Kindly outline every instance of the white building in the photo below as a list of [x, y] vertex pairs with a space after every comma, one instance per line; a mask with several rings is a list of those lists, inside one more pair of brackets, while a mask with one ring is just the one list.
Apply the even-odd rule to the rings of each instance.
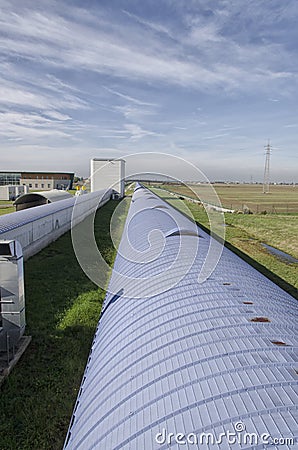
[[7, 172], [0, 171], [0, 186], [13, 185], [28, 185], [30, 189], [38, 190], [61, 189], [72, 189], [72, 186], [74, 177], [74, 173], [66, 172], [19, 172], [5, 171]]
[[4, 186], [0, 186], [0, 200], [14, 200], [19, 196], [21, 195], [29, 192], [29, 187], [26, 185], [6, 185]]
[[95, 158], [91, 160], [91, 192], [93, 192], [104, 189], [112, 189], [118, 193], [120, 197], [124, 197], [124, 189], [125, 167], [125, 160], [121, 159], [116, 159], [112, 158], [108, 159]]

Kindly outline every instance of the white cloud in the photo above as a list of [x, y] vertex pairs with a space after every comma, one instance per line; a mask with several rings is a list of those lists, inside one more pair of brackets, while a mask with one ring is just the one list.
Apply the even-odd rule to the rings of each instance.
[[[58, 15], [53, 11], [42, 13], [27, 8], [21, 15], [4, 9], [0, 22], [3, 35], [1, 50], [3, 54], [24, 58], [36, 63], [51, 67], [61, 67], [79, 71], [88, 70], [120, 78], [154, 80], [202, 89], [206, 86], [224, 86], [241, 88], [246, 82], [264, 86], [268, 80], [291, 76], [286, 70], [281, 73], [273, 67], [283, 49], [269, 45], [238, 45], [230, 38], [221, 36], [215, 24], [206, 24], [192, 27], [188, 36], [179, 43], [168, 39], [163, 40], [152, 31], [152, 26], [143, 30], [143, 35], [141, 40], [139, 27], [135, 28], [119, 21], [111, 24], [110, 17], [97, 17], [97, 26], [95, 17], [92, 28], [89, 24], [79, 23], [77, 18], [68, 19]], [[224, 54], [228, 56], [224, 64], [219, 62]], [[142, 45], [145, 39], [146, 45]]]
[[104, 90], [105, 89], [109, 92], [119, 97], [128, 101], [128, 102], [143, 106], [157, 106], [156, 104], [144, 101], [130, 96], [126, 94], [121, 93], [113, 89], [104, 86]]
[[16, 85], [15, 87], [11, 86], [5, 86], [1, 85], [0, 88], [0, 103], [5, 105], [10, 104], [22, 106], [31, 106], [35, 108], [43, 108], [47, 107], [47, 103], [45, 99], [41, 96], [25, 90], [20, 89]]
[[47, 110], [43, 112], [45, 115], [59, 121], [64, 121], [71, 120], [71, 117], [69, 115], [63, 114], [58, 111], [53, 110], [47, 111]]
[[207, 140], [212, 139], [216, 139], [224, 137], [229, 135], [229, 133], [220, 133], [222, 134], [217, 134], [210, 136], [204, 137], [201, 139], [205, 139]]
[[[277, 13], [287, 21], [292, 20], [294, 2], [288, 1], [291, 11], [274, 1], [273, 10], [260, 1], [240, 2], [236, 0], [180, 0], [162, 0], [157, 11], [147, 16], [148, 7], [141, 18], [131, 4], [132, 12], [103, 6], [102, 2], [88, 2], [88, 9], [66, 6], [63, 2], [42, 0], [35, 3], [30, 0], [0, 0], [2, 9], [0, 19], [0, 136], [2, 148], [21, 148], [18, 157], [28, 150], [32, 161], [41, 147], [44, 160], [52, 161], [53, 153], [65, 152], [71, 166], [74, 144], [77, 161], [90, 157], [89, 149], [99, 148], [99, 155], [114, 144], [119, 154], [125, 150], [151, 150], [153, 137], [155, 149], [192, 154], [200, 154], [213, 169], [220, 152], [224, 152], [228, 142], [236, 145], [231, 151], [230, 164], [242, 140], [252, 139], [253, 133], [270, 135], [277, 130], [277, 109], [284, 124], [278, 129], [287, 128], [289, 139], [294, 141], [294, 106], [285, 113], [281, 110], [297, 91], [297, 60], [294, 49], [288, 43], [288, 31], [294, 44], [293, 31], [282, 24], [276, 31], [273, 27], [273, 22], [281, 23]], [[278, 108], [271, 106], [276, 116], [270, 115], [269, 102], [276, 102], [279, 98]], [[264, 117], [265, 127], [260, 131], [259, 117]], [[231, 132], [243, 127], [240, 137]], [[204, 115], [195, 111], [197, 104], [203, 110]]]
[[31, 86], [21, 80], [17, 81], [18, 80], [11, 81], [0, 77], [0, 105], [13, 105], [22, 107], [25, 106], [34, 108], [47, 110], [50, 108], [58, 109], [65, 108], [77, 110], [78, 109], [84, 109], [88, 108], [87, 103], [79, 98], [65, 91], [63, 92], [59, 92], [60, 95], [58, 95], [47, 92], [47, 85], [44, 89], [42, 85]]
[[117, 111], [121, 112], [126, 119], [131, 120], [137, 121], [141, 121], [146, 117], [154, 115], [154, 111], [148, 109], [127, 105], [123, 106], [116, 106], [113, 108]]
[[291, 123], [293, 124], [287, 124], [283, 126], [286, 128], [294, 128], [298, 127], [298, 123]]
[[[0, 112], [0, 137], [9, 139], [10, 141], [40, 139], [46, 138], [57, 139], [72, 138], [71, 129], [64, 125], [64, 118], [62, 121], [60, 117], [57, 123], [57, 113], [53, 111], [47, 114], [48, 117], [35, 113], [25, 112], [7, 111], [5, 112]], [[51, 114], [55, 116], [55, 117], [50, 118]]]
[[129, 17], [137, 22], [142, 25], [149, 28], [155, 32], [164, 34], [170, 37], [171, 38], [175, 38], [175, 33], [168, 28], [164, 25], [159, 23], [155, 23], [144, 19], [140, 17], [135, 14], [131, 13], [126, 10], [122, 10], [124, 14], [125, 14]]
[[133, 140], [137, 140], [142, 138], [146, 136], [160, 136], [160, 134], [155, 132], [142, 129], [139, 125], [130, 123], [131, 124], [125, 124], [125, 128], [128, 132], [130, 134], [130, 138]]

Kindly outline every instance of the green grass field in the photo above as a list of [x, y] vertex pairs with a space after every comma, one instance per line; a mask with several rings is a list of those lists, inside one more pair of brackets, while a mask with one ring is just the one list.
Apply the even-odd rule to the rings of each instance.
[[[30, 259], [25, 264], [26, 313], [27, 323], [26, 334], [32, 336], [32, 341], [22, 358], [9, 377], [0, 388], [0, 450], [57, 450], [62, 448], [77, 394], [104, 298], [106, 292], [94, 285], [85, 275], [78, 264], [73, 251], [70, 231], [58, 240]], [[116, 252], [110, 237], [110, 219], [118, 202], [111, 201], [98, 211], [95, 221], [95, 233], [99, 249], [108, 263], [113, 264]], [[117, 234], [121, 236], [129, 200], [125, 200], [126, 206], [116, 221]]]
[[0, 200], [0, 216], [6, 214], [10, 213], [15, 211], [15, 209], [13, 205], [13, 202], [11, 201], [4, 200]]
[[15, 212], [15, 208], [13, 206], [9, 207], [4, 207], [4, 208], [0, 206], [0, 216], [5, 214], [9, 214], [10, 213]]
[[[260, 213], [265, 211], [268, 213], [298, 213], [298, 186], [276, 185], [270, 186], [270, 194], [263, 194], [263, 190], [262, 185], [243, 185], [213, 184], [213, 186], [224, 208], [242, 210], [246, 205], [253, 213]], [[197, 193], [201, 200], [205, 200], [207, 193], [207, 189], [206, 185], [180, 185], [162, 185], [163, 188], [179, 194], [195, 198]]]
[[[251, 214], [235, 214], [225, 213], [225, 220], [226, 224], [225, 231], [225, 236], [228, 246], [242, 257], [247, 257], [248, 262], [289, 292], [293, 295], [297, 297], [298, 279], [298, 264], [289, 264], [268, 253], [260, 243], [265, 243], [285, 252], [298, 259], [298, 214], [281, 215], [271, 214], [265, 215]], [[164, 190], [153, 188], [152, 190], [177, 208], [183, 210], [187, 214], [190, 212], [195, 220], [208, 230], [209, 222], [205, 209], [201, 206], [186, 200], [184, 202], [170, 195]]]

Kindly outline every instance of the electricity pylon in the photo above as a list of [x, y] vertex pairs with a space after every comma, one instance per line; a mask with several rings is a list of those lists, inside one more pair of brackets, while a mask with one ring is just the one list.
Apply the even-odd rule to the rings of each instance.
[[268, 140], [268, 143], [265, 147], [266, 151], [265, 152], [266, 157], [265, 162], [264, 176], [263, 185], [263, 193], [265, 194], [269, 193], [270, 181], [270, 158], [272, 147], [270, 144], [270, 140]]

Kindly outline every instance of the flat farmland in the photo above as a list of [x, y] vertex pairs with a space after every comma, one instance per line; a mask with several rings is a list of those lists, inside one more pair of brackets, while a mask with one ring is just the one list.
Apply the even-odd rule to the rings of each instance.
[[[298, 186], [292, 185], [271, 185], [269, 194], [264, 194], [262, 185], [250, 184], [245, 185], [241, 184], [212, 184], [224, 208], [242, 210], [247, 207], [254, 213], [261, 213], [266, 211], [266, 213], [298, 213]], [[163, 188], [182, 195], [196, 198], [196, 193], [203, 202], [207, 196], [207, 190], [211, 188], [203, 184], [198, 185], [194, 184], [185, 185], [174, 184], [172, 185], [162, 185]]]

